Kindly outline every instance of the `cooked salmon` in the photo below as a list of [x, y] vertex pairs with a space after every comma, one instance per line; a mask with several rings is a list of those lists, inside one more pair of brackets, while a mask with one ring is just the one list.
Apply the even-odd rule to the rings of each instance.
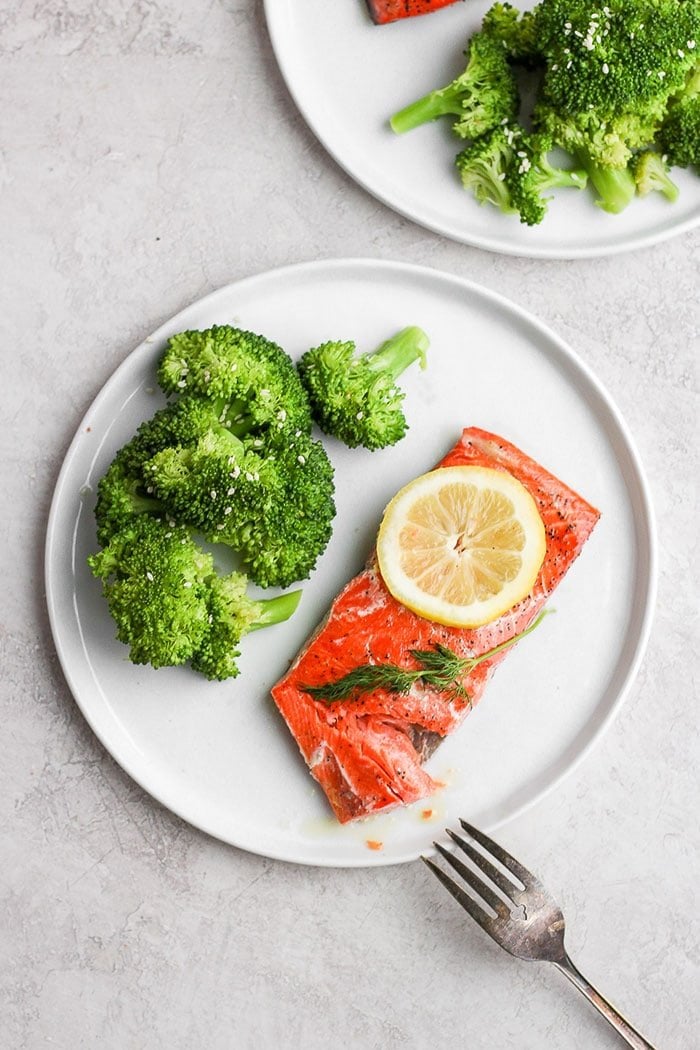
[[466, 698], [416, 683], [405, 696], [378, 689], [361, 697], [328, 703], [312, 698], [304, 687], [335, 681], [362, 664], [389, 662], [412, 668], [418, 666], [409, 651], [442, 644], [464, 657], [479, 656], [527, 629], [581, 550], [599, 518], [599, 511], [510, 442], [477, 428], [468, 428], [438, 466], [479, 465], [509, 472], [526, 487], [536, 501], [546, 529], [546, 554], [531, 594], [498, 619], [476, 629], [446, 627], [423, 618], [399, 603], [386, 589], [373, 553], [363, 571], [350, 581], [335, 600], [326, 619], [313, 634], [286, 675], [272, 688], [272, 695], [315, 779], [322, 787], [338, 820], [343, 823], [431, 796], [439, 786], [422, 766], [440, 741], [455, 730], [479, 700], [488, 679], [508, 649], [482, 662], [464, 680]]
[[368, 7], [370, 15], [375, 24], [386, 24], [403, 18], [430, 13], [455, 2], [455, 0], [367, 0]]

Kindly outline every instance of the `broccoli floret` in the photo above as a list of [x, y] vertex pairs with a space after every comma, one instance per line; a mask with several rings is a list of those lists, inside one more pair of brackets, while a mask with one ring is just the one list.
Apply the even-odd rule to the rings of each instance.
[[95, 513], [98, 540], [101, 546], [105, 545], [114, 534], [129, 524], [134, 517], [143, 514], [163, 514], [163, 503], [149, 493], [140, 473], [132, 469], [134, 457], [130, 443], [118, 452], [109, 468], [98, 483]]
[[141, 424], [133, 438], [119, 450], [109, 468], [98, 484], [95, 513], [98, 539], [101, 545], [106, 544], [114, 533], [124, 527], [133, 515], [143, 513], [160, 514], [165, 509], [162, 501], [155, 496], [151, 483], [144, 475], [144, 465], [159, 451], [173, 448], [190, 447], [214, 429], [221, 431], [227, 424], [233, 429], [246, 427], [237, 418], [234, 407], [223, 401], [213, 401], [193, 395], [187, 395], [158, 412], [150, 419]]
[[547, 211], [547, 199], [543, 194], [556, 187], [572, 187], [580, 189], [586, 185], [587, 176], [583, 169], [567, 169], [556, 167], [547, 157], [552, 148], [552, 139], [544, 134], [527, 134], [519, 127], [501, 126], [460, 152], [456, 160], [464, 186], [473, 193], [479, 204], [491, 203], [504, 213], [518, 213], [523, 224], [536, 225], [542, 221]]
[[397, 443], [406, 434], [407, 424], [402, 407], [405, 394], [396, 385], [396, 381], [409, 365], [417, 360], [425, 367], [425, 356], [429, 343], [427, 336], [419, 327], [407, 327], [386, 341], [375, 351], [357, 356], [355, 342], [330, 341], [307, 351], [299, 361], [298, 371], [311, 403], [313, 418], [324, 432], [337, 438], [352, 448], [359, 446], [374, 450]]
[[302, 431], [271, 432], [267, 438], [253, 436], [243, 441], [221, 428], [207, 432], [195, 445], [187, 448], [165, 448], [144, 466], [144, 477], [171, 516], [203, 533], [209, 541], [227, 544], [239, 553], [251, 578], [261, 586], [282, 586], [307, 577], [330, 539], [332, 519], [335, 515], [333, 470], [323, 446]]
[[149, 663], [156, 667], [181, 664], [189, 660], [208, 633], [207, 579], [213, 572], [212, 559], [193, 542], [186, 530], [145, 515], [136, 517], [120, 531], [115, 533], [103, 550], [87, 559], [94, 574], [103, 581], [103, 590], [116, 625], [118, 639], [130, 647], [130, 659], [137, 664]]
[[682, 88], [697, 59], [688, 45], [700, 33], [700, 8], [697, 2], [680, 2], [676, 0], [609, 0], [603, 7], [594, 0], [543, 0], [534, 11], [536, 34], [546, 65], [542, 89], [542, 98], [561, 114], [575, 115], [595, 111], [604, 124], [611, 116], [636, 115], [644, 124], [662, 115], [668, 98]]
[[237, 409], [245, 430], [262, 430], [285, 426], [310, 432], [311, 422], [308, 404], [291, 359], [279, 346], [262, 336], [229, 326], [215, 326], [205, 331], [188, 331], [172, 336], [169, 340], [158, 370], [158, 380], [165, 393], [195, 393], [210, 399], [228, 402]]
[[668, 115], [660, 129], [657, 140], [660, 148], [666, 156], [670, 164], [682, 167], [694, 166], [700, 168], [700, 94], [688, 94], [670, 107]]
[[180, 665], [189, 662], [208, 677], [220, 679], [237, 675], [237, 645], [243, 635], [253, 629], [289, 618], [298, 603], [299, 592], [264, 601], [252, 601], [245, 593], [245, 577], [235, 573], [223, 578], [216, 575], [212, 557], [197, 545], [186, 528], [144, 515], [135, 518], [112, 538], [104, 549], [88, 558], [93, 574], [102, 580], [104, 593], [117, 628], [117, 639], [129, 646], [129, 658], [135, 664], [150, 664], [155, 668]]
[[592, 0], [542, 0], [535, 10], [536, 33], [547, 64], [533, 118], [535, 126], [551, 135], [555, 143], [570, 151], [585, 169], [599, 197], [597, 204], [609, 212], [618, 212], [628, 205], [635, 193], [635, 182], [628, 165], [634, 151], [650, 145], [664, 117], [670, 98], [683, 87], [696, 60], [688, 43], [700, 35], [700, 5], [672, 0], [612, 0], [603, 8]]
[[517, 210], [513, 204], [509, 188], [506, 181], [515, 155], [515, 134], [506, 126], [500, 126], [460, 151], [456, 158], [455, 162], [465, 189], [471, 191], [479, 205], [491, 203], [504, 213], [512, 213]]
[[542, 195], [555, 188], [570, 187], [580, 189], [586, 186], [587, 175], [584, 169], [565, 169], [554, 166], [547, 157], [554, 145], [548, 135], [536, 134], [524, 134], [517, 139], [517, 149], [507, 174], [506, 181], [513, 205], [519, 213], [521, 222], [528, 225], [536, 225], [542, 221], [547, 211], [547, 199]]
[[489, 33], [476, 33], [470, 40], [465, 54], [468, 60], [466, 70], [447, 86], [433, 91], [396, 113], [390, 120], [391, 128], [399, 134], [447, 114], [458, 118], [453, 127], [456, 134], [465, 139], [471, 139], [487, 132], [505, 120], [513, 119], [518, 113], [519, 97], [517, 83], [503, 44]]
[[630, 168], [635, 181], [637, 194], [641, 196], [645, 196], [652, 192], [659, 192], [673, 203], [677, 199], [679, 192], [678, 187], [670, 178], [668, 166], [660, 154], [652, 150], [646, 150], [635, 155], [631, 162]]
[[323, 445], [300, 432], [293, 440], [279, 436], [268, 443], [260, 453], [275, 465], [283, 487], [281, 494], [271, 505], [265, 515], [252, 520], [242, 537], [239, 549], [249, 575], [261, 586], [286, 586], [294, 580], [307, 578], [330, 539], [335, 514], [333, 469]]
[[538, 131], [549, 136], [556, 144], [573, 155], [576, 163], [586, 172], [590, 184], [598, 196], [597, 205], [609, 213], [618, 213], [625, 209], [634, 197], [636, 189], [633, 176], [628, 168], [632, 142], [637, 146], [649, 141], [653, 133], [651, 127], [646, 134], [638, 136], [630, 134], [629, 122], [615, 121], [601, 124], [594, 113], [577, 115], [571, 118], [563, 117], [548, 106], [539, 103], [533, 114], [533, 122]]
[[262, 600], [252, 600], [246, 593], [247, 577], [237, 572], [224, 577], [210, 577], [207, 603], [208, 611], [209, 631], [191, 658], [191, 666], [211, 680], [222, 680], [237, 676], [239, 672], [237, 660], [240, 655], [239, 642], [245, 634], [286, 620], [294, 613], [301, 596], [301, 590], [289, 592], [274, 598]]
[[520, 12], [509, 3], [494, 3], [483, 18], [481, 30], [501, 42], [509, 59], [517, 64], [532, 68], [541, 64], [542, 58], [537, 37], [535, 18], [532, 11]]

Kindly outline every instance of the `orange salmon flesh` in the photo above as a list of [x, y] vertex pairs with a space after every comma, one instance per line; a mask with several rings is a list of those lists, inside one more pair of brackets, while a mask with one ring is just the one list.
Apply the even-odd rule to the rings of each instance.
[[385, 587], [373, 552], [364, 570], [347, 584], [334, 602], [327, 617], [311, 637], [287, 673], [272, 689], [273, 697], [315, 779], [321, 785], [339, 822], [344, 823], [429, 797], [441, 786], [424, 770], [423, 763], [443, 738], [455, 730], [479, 699], [495, 667], [507, 655], [508, 649], [481, 663], [463, 680], [468, 696], [462, 699], [417, 682], [405, 696], [378, 689], [359, 698], [327, 703], [314, 699], [300, 687], [333, 682], [362, 664], [388, 662], [416, 668], [410, 649], [429, 649], [439, 642], [464, 657], [477, 656], [514, 637], [530, 625], [584, 546], [600, 515], [598, 511], [519, 449], [502, 438], [476, 428], [468, 428], [438, 466], [477, 465], [504, 470], [521, 482], [535, 499], [546, 529], [546, 554], [531, 594], [495, 621], [475, 629], [446, 627], [421, 617], [398, 602]]

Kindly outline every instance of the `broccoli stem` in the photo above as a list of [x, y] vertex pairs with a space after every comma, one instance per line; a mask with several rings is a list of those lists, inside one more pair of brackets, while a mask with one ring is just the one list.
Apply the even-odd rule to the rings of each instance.
[[250, 627], [251, 631], [259, 629], [282, 622], [290, 618], [297, 608], [302, 594], [302, 590], [296, 590], [268, 599], [262, 599], [257, 603], [261, 608], [258, 618]]
[[373, 371], [381, 372], [394, 380], [415, 361], [419, 360], [421, 369], [426, 368], [426, 352], [429, 346], [429, 341], [425, 332], [417, 326], [409, 326], [384, 342], [376, 351], [365, 355], [366, 366]]
[[450, 114], [457, 116], [462, 116], [462, 108], [461, 99], [464, 91], [463, 87], [457, 88], [452, 84], [433, 91], [403, 108], [390, 118], [390, 126], [395, 133], [402, 134], [419, 126], [437, 119], [442, 116]]
[[609, 213], [618, 214], [626, 208], [634, 197], [636, 192], [636, 186], [633, 176], [627, 167], [621, 168], [614, 168], [600, 165], [582, 151], [577, 154], [577, 158], [588, 174], [591, 183], [599, 195], [596, 204]]

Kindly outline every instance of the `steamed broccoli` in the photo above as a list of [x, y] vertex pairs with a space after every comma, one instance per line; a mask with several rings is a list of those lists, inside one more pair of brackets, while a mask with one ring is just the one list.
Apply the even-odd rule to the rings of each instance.
[[237, 645], [243, 635], [258, 626], [265, 626], [289, 618], [298, 603], [300, 592], [289, 593], [263, 602], [252, 601], [245, 593], [246, 578], [237, 573], [223, 578], [216, 574], [212, 558], [194, 542], [187, 529], [146, 515], [138, 516], [116, 533], [101, 551], [89, 557], [88, 561], [94, 575], [102, 580], [104, 593], [117, 628], [117, 638], [128, 646], [130, 660], [137, 664], [150, 664], [156, 668], [189, 662], [209, 678], [223, 679], [237, 674]]
[[427, 336], [419, 327], [407, 327], [386, 341], [375, 351], [357, 356], [355, 342], [330, 341], [307, 351], [298, 362], [299, 375], [308, 394], [314, 419], [325, 433], [336, 437], [352, 448], [359, 446], [374, 450], [394, 444], [406, 434], [407, 424], [402, 408], [404, 394], [396, 385], [396, 380], [409, 365], [417, 360], [425, 367], [425, 354], [429, 344]]
[[470, 190], [478, 203], [482, 205], [489, 203], [494, 205], [503, 213], [511, 213], [517, 210], [512, 201], [510, 191], [506, 181], [515, 155], [513, 137], [506, 126], [499, 126], [486, 135], [480, 137], [458, 153], [455, 162], [465, 189]]
[[140, 472], [130, 470], [130, 463], [132, 456], [130, 446], [125, 446], [117, 454], [106, 472], [98, 482], [95, 512], [98, 542], [104, 546], [114, 534], [131, 522], [134, 517], [140, 514], [163, 514], [163, 504], [149, 493]]
[[192, 668], [205, 674], [208, 679], [222, 680], [239, 674], [237, 663], [240, 652], [237, 647], [242, 637], [247, 633], [285, 621], [294, 613], [301, 597], [301, 590], [289, 592], [270, 599], [252, 600], [246, 593], [246, 577], [239, 573], [232, 573], [227, 576], [210, 576], [207, 599], [209, 631], [191, 658]]
[[696, 60], [691, 44], [700, 33], [700, 4], [675, 0], [611, 0], [602, 8], [591, 0], [542, 0], [535, 10], [536, 33], [546, 66], [533, 117], [536, 127], [549, 133], [557, 144], [571, 152], [586, 170], [599, 198], [597, 204], [609, 212], [621, 212], [635, 193], [635, 181], [627, 166], [634, 151], [650, 145], [660, 127], [672, 96], [683, 88]]
[[694, 166], [700, 168], [700, 93], [685, 95], [669, 108], [669, 112], [662, 125], [658, 137], [658, 143], [670, 163], [682, 167]]
[[241, 439], [220, 426], [205, 433], [194, 446], [164, 448], [143, 466], [147, 485], [174, 519], [201, 531], [209, 540], [230, 545], [240, 556], [252, 579], [262, 586], [286, 586], [294, 580], [306, 578], [330, 539], [332, 520], [335, 514], [333, 471], [323, 446], [303, 432], [272, 432], [267, 436]]
[[158, 370], [159, 383], [166, 393], [196, 393], [209, 399], [227, 402], [244, 431], [289, 428], [311, 432], [311, 420], [307, 401], [291, 360], [281, 348], [261, 335], [224, 325], [216, 326], [204, 331], [188, 331], [172, 336], [169, 340]]
[[[485, 15], [469, 47], [470, 60], [466, 72], [447, 87], [431, 93], [392, 118], [393, 129], [402, 131], [446, 112], [457, 115], [456, 134], [473, 141], [456, 158], [462, 181], [480, 203], [491, 202], [504, 211], [518, 212], [522, 221], [532, 225], [542, 221], [546, 205], [541, 194], [555, 185], [576, 185], [583, 172], [597, 196], [597, 205], [616, 214], [649, 188], [656, 188], [672, 199], [675, 190], [670, 179], [660, 181], [659, 161], [645, 156], [649, 150], [658, 150], [670, 164], [698, 166], [700, 155], [700, 0], [609, 0], [602, 6], [594, 0], [542, 0], [523, 15], [509, 3], [498, 0]], [[515, 167], [511, 152], [518, 125], [524, 134], [526, 126], [547, 137], [552, 145], [570, 154], [578, 171], [554, 178], [546, 172], [549, 162], [533, 163], [530, 148], [524, 145], [525, 172]], [[533, 104], [519, 118], [517, 81], [512, 79], [517, 66], [536, 72]], [[527, 99], [530, 85], [525, 81], [522, 93]]]
[[517, 141], [516, 153], [506, 178], [512, 202], [519, 214], [522, 222], [528, 225], [535, 225], [541, 222], [546, 213], [548, 199], [542, 195], [555, 188], [570, 187], [578, 189], [585, 187], [588, 178], [585, 169], [566, 169], [555, 166], [547, 157], [553, 148], [552, 137], [542, 134], [522, 134]]
[[468, 61], [465, 71], [447, 86], [433, 91], [396, 113], [390, 120], [392, 129], [400, 134], [446, 114], [458, 117], [452, 128], [463, 139], [471, 139], [491, 130], [503, 121], [515, 118], [519, 107], [519, 97], [517, 83], [502, 43], [487, 33], [476, 33], [470, 40], [465, 53]]
[[481, 137], [457, 155], [456, 163], [464, 186], [472, 192], [479, 204], [491, 203], [505, 213], [518, 212], [521, 222], [533, 226], [541, 222], [547, 212], [547, 199], [542, 195], [552, 188], [569, 186], [579, 189], [586, 185], [586, 172], [581, 169], [564, 169], [556, 167], [547, 157], [553, 146], [551, 139], [544, 134], [527, 134], [518, 127], [504, 125]]
[[676, 200], [679, 192], [677, 187], [670, 177], [668, 165], [660, 154], [652, 150], [646, 150], [634, 155], [630, 167], [635, 182], [637, 195], [645, 196], [652, 192], [659, 192], [671, 202]]
[[543, 61], [540, 53], [535, 20], [532, 11], [520, 12], [508, 2], [496, 2], [487, 12], [483, 19], [481, 30], [501, 43], [509, 60], [514, 63], [528, 67], [538, 67]]
[[112, 535], [126, 524], [132, 515], [143, 513], [159, 514], [165, 510], [162, 501], [155, 496], [152, 486], [144, 474], [144, 465], [160, 450], [191, 447], [212, 430], [220, 431], [227, 426], [231, 432], [244, 431], [246, 424], [234, 421], [239, 402], [233, 407], [221, 399], [212, 401], [196, 395], [185, 395], [161, 410], [140, 425], [134, 437], [118, 451], [109, 468], [98, 483], [95, 513], [98, 539], [101, 545], [107, 543]]

